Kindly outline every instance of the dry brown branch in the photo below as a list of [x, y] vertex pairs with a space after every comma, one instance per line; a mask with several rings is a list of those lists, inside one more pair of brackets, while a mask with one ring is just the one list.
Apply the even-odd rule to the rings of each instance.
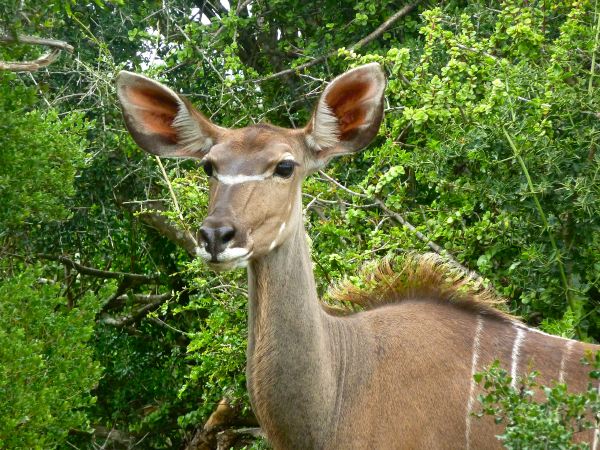
[[169, 240], [187, 251], [187, 253], [193, 256], [196, 254], [197, 241], [190, 231], [181, 229], [161, 212], [166, 210], [163, 203], [159, 201], [148, 201], [141, 203], [122, 205], [137, 213], [138, 217], [147, 225], [154, 229]]
[[39, 45], [47, 46], [72, 53], [74, 51], [74, 47], [64, 41], [51, 39], [41, 38], [33, 36], [19, 35], [15, 37], [6, 35], [0, 35], [0, 43], [7, 44], [16, 44]]
[[160, 278], [159, 275], [147, 275], [124, 272], [111, 271], [107, 271], [86, 266], [83, 265], [64, 256], [58, 256], [43, 254], [39, 254], [38, 257], [44, 259], [57, 261], [77, 271], [81, 274], [100, 278], [111, 279], [123, 279], [136, 284], [154, 283], [158, 282]]
[[19, 35], [15, 36], [4, 35], [0, 35], [0, 44], [16, 44], [39, 45], [47, 46], [53, 49], [38, 58], [34, 60], [17, 62], [18, 61], [0, 61], [0, 70], [19, 72], [31, 72], [36, 71], [53, 63], [58, 57], [61, 51], [74, 52], [74, 47], [63, 41], [51, 39], [40, 38], [32, 36]]
[[107, 325], [118, 327], [123, 327], [139, 321], [145, 317], [149, 313], [157, 308], [167, 300], [173, 297], [172, 294], [168, 296], [159, 296], [160, 298], [151, 303], [143, 306], [132, 313], [121, 317], [116, 318], [104, 313], [97, 322]]
[[[371, 42], [380, 36], [394, 23], [401, 18], [412, 12], [420, 2], [422, 0], [417, 0], [410, 4], [406, 5], [386, 20], [376, 29], [368, 35], [348, 47], [350, 51], [355, 50]], [[331, 57], [337, 55], [338, 51], [334, 50], [306, 63], [300, 65], [293, 68], [284, 70], [253, 81], [253, 82], [258, 83], [280, 77], [295, 73], [318, 64]]]
[[240, 405], [233, 405], [229, 398], [223, 397], [203, 427], [198, 429], [191, 442], [187, 445], [186, 450], [212, 450], [216, 448], [222, 448], [229, 449], [233, 445], [243, 440], [248, 444], [248, 439], [253, 440], [262, 435], [260, 428], [251, 428], [233, 429], [236, 427], [255, 427], [259, 424], [256, 418], [252, 413], [243, 413]]

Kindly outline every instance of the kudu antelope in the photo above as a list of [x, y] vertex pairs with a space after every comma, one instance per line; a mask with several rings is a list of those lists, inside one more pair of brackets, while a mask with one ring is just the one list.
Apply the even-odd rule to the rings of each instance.
[[[491, 419], [476, 419], [470, 414], [478, 409], [473, 374], [499, 358], [514, 378], [533, 368], [542, 371], [541, 381], [560, 380], [579, 390], [587, 387], [587, 370], [578, 363], [585, 350], [598, 347], [544, 334], [495, 309], [483, 296], [465, 294], [460, 281], [447, 282], [442, 265], [425, 257], [400, 270], [400, 276], [386, 270], [378, 272], [367, 291], [346, 290], [346, 294], [360, 299], [366, 310], [346, 315], [334, 315], [319, 302], [303, 223], [301, 181], [336, 156], [358, 152], [376, 136], [383, 114], [384, 75], [378, 64], [368, 64], [336, 77], [324, 90], [306, 127], [292, 130], [261, 124], [229, 130], [214, 124], [183, 98], [165, 86], [142, 76], [122, 71], [117, 82], [126, 125], [137, 144], [151, 154], [166, 157], [187, 157], [199, 159], [208, 175], [210, 187], [208, 214], [199, 230], [197, 254], [217, 271], [247, 266], [249, 290], [248, 315], [247, 382], [252, 406], [269, 441], [277, 449], [484, 449], [501, 447], [495, 436], [500, 430]], [[596, 449], [597, 436], [591, 431], [587, 437]]]

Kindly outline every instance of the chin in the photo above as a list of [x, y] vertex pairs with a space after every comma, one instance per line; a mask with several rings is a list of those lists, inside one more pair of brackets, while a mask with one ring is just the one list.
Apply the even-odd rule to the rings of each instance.
[[219, 262], [214, 262], [207, 260], [204, 261], [210, 269], [217, 272], [224, 272], [247, 267], [248, 263], [248, 259], [242, 258], [237, 258], [239, 259], [229, 261]]

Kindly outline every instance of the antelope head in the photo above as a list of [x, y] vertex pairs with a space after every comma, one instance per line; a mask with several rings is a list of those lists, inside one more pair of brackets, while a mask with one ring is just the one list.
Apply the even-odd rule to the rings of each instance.
[[208, 213], [199, 230], [197, 254], [217, 271], [245, 266], [251, 259], [263, 257], [286, 241], [296, 227], [302, 226], [301, 201], [301, 184], [304, 178], [322, 167], [333, 157], [356, 152], [366, 146], [377, 133], [383, 116], [383, 94], [385, 87], [385, 78], [379, 64], [371, 63], [351, 70], [334, 79], [324, 90], [307, 125], [301, 129], [285, 129], [266, 124], [253, 125], [239, 129], [223, 128], [213, 123], [193, 107], [191, 103], [167, 87], [143, 76], [124, 71], [120, 73], [117, 82], [117, 91], [122, 107], [126, 125], [134, 140], [144, 151], [163, 157], [181, 157], [199, 159], [209, 177], [210, 188]]

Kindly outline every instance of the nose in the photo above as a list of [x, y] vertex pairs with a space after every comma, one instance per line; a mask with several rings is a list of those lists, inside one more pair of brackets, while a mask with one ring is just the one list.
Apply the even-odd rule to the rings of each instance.
[[199, 232], [201, 239], [204, 243], [206, 251], [211, 255], [211, 262], [217, 262], [217, 255], [222, 252], [233, 239], [235, 235], [235, 228], [229, 225], [213, 226], [205, 223], [200, 228]]

